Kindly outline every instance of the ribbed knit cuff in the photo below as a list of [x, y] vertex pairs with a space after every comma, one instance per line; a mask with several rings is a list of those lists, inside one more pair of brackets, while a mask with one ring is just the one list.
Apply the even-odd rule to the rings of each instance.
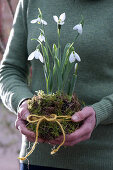
[[32, 92], [27, 88], [21, 88], [21, 91], [20, 89], [14, 93], [13, 94], [11, 100], [12, 109], [13, 109], [16, 114], [17, 112], [18, 107], [23, 100], [30, 98], [34, 97], [33, 96]]
[[99, 102], [92, 105], [91, 108], [92, 106], [96, 113], [96, 127], [100, 124], [102, 123], [100, 122], [105, 122], [105, 120], [109, 119], [110, 115], [111, 117], [112, 111], [112, 105], [109, 99], [110, 98], [106, 98], [104, 99]]

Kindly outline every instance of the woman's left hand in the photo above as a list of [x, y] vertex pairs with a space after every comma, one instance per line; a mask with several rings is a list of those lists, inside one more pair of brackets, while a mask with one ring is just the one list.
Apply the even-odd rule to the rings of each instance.
[[[66, 135], [66, 139], [64, 145], [67, 146], [72, 146], [80, 142], [90, 139], [92, 132], [94, 129], [96, 122], [96, 114], [93, 108], [86, 106], [88, 107], [84, 107], [81, 111], [75, 113], [72, 117], [72, 121], [74, 122], [78, 122], [82, 121], [83, 123], [80, 127], [79, 129], [78, 129], [74, 132], [68, 135]], [[54, 140], [50, 140], [49, 143], [53, 145], [60, 144], [61, 144], [63, 140], [63, 136], [61, 136], [59, 137]]]

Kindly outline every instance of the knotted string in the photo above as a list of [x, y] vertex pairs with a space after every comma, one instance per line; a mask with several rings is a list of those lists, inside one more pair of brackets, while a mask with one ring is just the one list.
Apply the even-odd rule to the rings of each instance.
[[45, 116], [41, 116], [33, 114], [31, 116], [30, 114], [27, 118], [27, 121], [30, 123], [36, 123], [37, 121], [36, 132], [36, 138], [34, 144], [31, 149], [25, 157], [18, 157], [18, 159], [22, 160], [26, 160], [27, 157], [34, 151], [35, 147], [38, 142], [39, 130], [39, 126], [41, 122], [45, 120], [49, 122], [57, 122], [57, 123], [60, 127], [63, 134], [63, 140], [61, 144], [55, 149], [51, 151], [51, 154], [55, 154], [60, 148], [64, 143], [65, 141], [65, 133], [63, 128], [60, 122], [64, 120], [67, 121], [71, 121], [71, 116], [68, 115], [64, 116], [58, 116], [55, 114], [51, 114], [50, 117]]

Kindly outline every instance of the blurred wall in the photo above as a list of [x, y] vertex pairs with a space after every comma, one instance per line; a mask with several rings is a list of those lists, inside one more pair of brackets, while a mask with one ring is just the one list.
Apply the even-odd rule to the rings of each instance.
[[[0, 0], [0, 36], [4, 45], [5, 46], [6, 46], [10, 31], [12, 26], [13, 18], [10, 8], [8, 4], [8, 1], [10, 2], [14, 13], [18, 2], [18, 0], [4, 0]], [[0, 60], [2, 59], [2, 55], [0, 52]]]

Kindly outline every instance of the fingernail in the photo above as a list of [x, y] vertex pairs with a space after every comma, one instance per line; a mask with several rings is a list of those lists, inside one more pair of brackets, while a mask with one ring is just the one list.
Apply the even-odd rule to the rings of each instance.
[[78, 117], [76, 116], [72, 116], [72, 120], [74, 121], [78, 121]]

